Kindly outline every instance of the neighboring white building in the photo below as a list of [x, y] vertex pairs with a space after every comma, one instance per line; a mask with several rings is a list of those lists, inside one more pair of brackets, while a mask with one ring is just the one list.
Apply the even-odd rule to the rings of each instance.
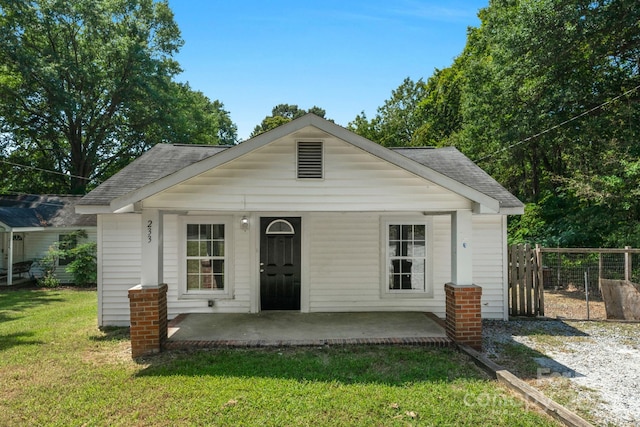
[[507, 319], [507, 214], [523, 214], [523, 204], [455, 148], [386, 148], [311, 114], [232, 147], [181, 145], [157, 145], [86, 196], [76, 206], [76, 212], [98, 215], [98, 308], [100, 325], [129, 325], [128, 289], [138, 284], [149, 286], [168, 283], [168, 318], [184, 313], [221, 313], [287, 309], [308, 312], [353, 311], [429, 311], [443, 317], [445, 313], [444, 283], [475, 284], [482, 287], [482, 317]]
[[[96, 215], [76, 215], [74, 205], [80, 200], [82, 196], [58, 195], [0, 195], [0, 270], [1, 285], [12, 285], [17, 278], [39, 277], [42, 273], [37, 261], [43, 257], [54, 243], [59, 241], [66, 235], [79, 230], [86, 230], [88, 240], [96, 241]], [[65, 272], [64, 260], [56, 271], [56, 277], [63, 283], [71, 283], [73, 279], [72, 275]], [[18, 267], [27, 265], [27, 271], [19, 270]], [[10, 266], [14, 266], [14, 272]]]

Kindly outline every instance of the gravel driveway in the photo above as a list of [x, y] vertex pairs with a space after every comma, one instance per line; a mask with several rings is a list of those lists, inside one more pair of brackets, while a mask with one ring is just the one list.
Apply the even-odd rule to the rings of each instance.
[[585, 322], [553, 320], [513, 320], [508, 322], [488, 321], [483, 322], [483, 342], [485, 355], [507, 368], [555, 400], [597, 425], [640, 426], [640, 402], [638, 389], [640, 385], [640, 323]]

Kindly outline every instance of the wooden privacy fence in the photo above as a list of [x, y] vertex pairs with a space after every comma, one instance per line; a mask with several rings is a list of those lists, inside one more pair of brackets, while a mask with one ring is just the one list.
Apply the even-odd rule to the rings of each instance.
[[508, 255], [509, 259], [508, 279], [509, 287], [509, 303], [511, 316], [544, 316], [544, 308], [543, 275], [540, 246], [536, 245], [535, 249], [528, 244], [523, 245], [513, 245], [509, 247]]

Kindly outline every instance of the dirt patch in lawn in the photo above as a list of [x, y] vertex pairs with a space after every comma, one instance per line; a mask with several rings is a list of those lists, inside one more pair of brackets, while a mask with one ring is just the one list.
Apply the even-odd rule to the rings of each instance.
[[546, 317], [553, 318], [557, 318], [587, 320], [602, 320], [606, 319], [605, 305], [601, 296], [593, 295], [589, 295], [588, 312], [585, 292], [574, 287], [570, 287], [562, 290], [544, 290], [544, 313]]

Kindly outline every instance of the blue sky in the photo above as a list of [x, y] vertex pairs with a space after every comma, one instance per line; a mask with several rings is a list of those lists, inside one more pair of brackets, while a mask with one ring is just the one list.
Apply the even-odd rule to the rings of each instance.
[[168, 0], [185, 43], [177, 57], [184, 71], [178, 78], [212, 99], [221, 101], [238, 127], [239, 139], [246, 139], [256, 125], [279, 103], [295, 104], [305, 109], [316, 105], [326, 110], [326, 116], [344, 127], [363, 110], [369, 119], [406, 77], [427, 79], [435, 69], [448, 67], [465, 46], [467, 27], [479, 25], [478, 10], [487, 6], [489, 0], [388, 0], [259, 1], [249, 0]]

